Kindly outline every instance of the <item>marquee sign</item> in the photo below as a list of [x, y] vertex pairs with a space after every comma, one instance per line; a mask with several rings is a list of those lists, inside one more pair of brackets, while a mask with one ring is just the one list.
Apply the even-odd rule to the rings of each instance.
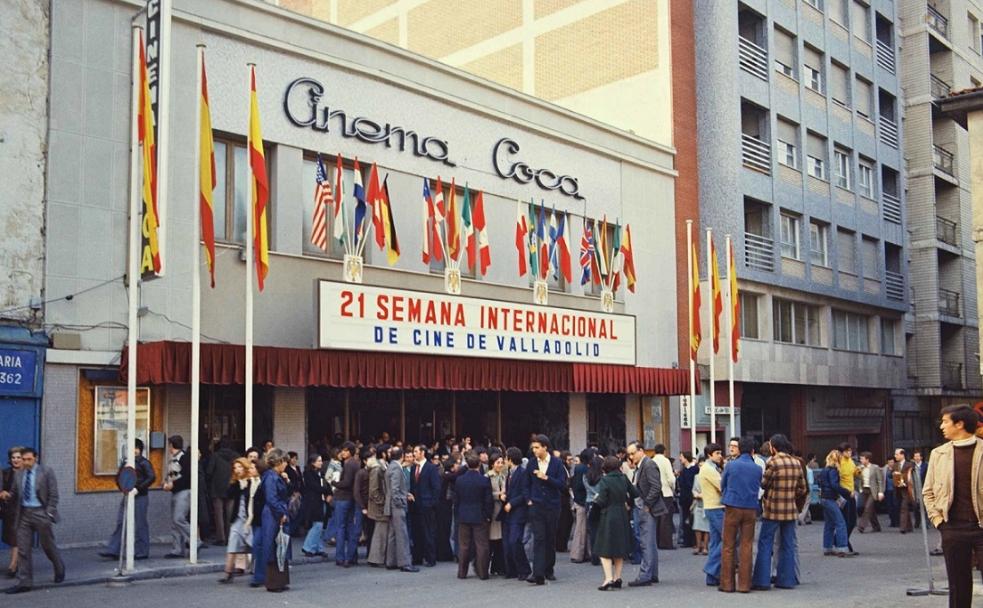
[[635, 316], [612, 314], [373, 286], [320, 280], [318, 287], [318, 348], [548, 361], [635, 365]]

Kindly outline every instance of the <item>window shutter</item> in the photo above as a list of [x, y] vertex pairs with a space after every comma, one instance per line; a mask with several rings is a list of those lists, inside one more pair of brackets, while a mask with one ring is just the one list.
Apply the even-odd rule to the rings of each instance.
[[854, 233], [847, 231], [837, 230], [837, 241], [838, 269], [843, 272], [856, 273], [856, 261], [855, 240]]
[[872, 116], [872, 85], [868, 82], [860, 78], [856, 78], [856, 95], [855, 106], [859, 112], [869, 118]]
[[845, 105], [849, 105], [849, 72], [845, 67], [837, 63], [833, 62], [829, 81], [830, 93], [833, 99], [840, 102]]
[[795, 67], [795, 38], [781, 29], [776, 28], [774, 32], [774, 56], [776, 60], [787, 66], [791, 67]]
[[862, 239], [863, 273], [864, 277], [876, 279], [879, 278], [878, 249], [877, 241], [866, 237]]

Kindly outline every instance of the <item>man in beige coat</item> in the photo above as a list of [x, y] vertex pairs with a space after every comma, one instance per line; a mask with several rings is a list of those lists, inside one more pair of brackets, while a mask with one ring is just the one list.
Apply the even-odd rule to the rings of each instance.
[[980, 420], [977, 413], [967, 406], [950, 406], [943, 409], [940, 429], [948, 442], [932, 450], [922, 494], [928, 517], [941, 534], [943, 551], [949, 584], [949, 608], [970, 608], [972, 604], [973, 586], [973, 565], [983, 569], [983, 499], [983, 477], [983, 440], [974, 435]]

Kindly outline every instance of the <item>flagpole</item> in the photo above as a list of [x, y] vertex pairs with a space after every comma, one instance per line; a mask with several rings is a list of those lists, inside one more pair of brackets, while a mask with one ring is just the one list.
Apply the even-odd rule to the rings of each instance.
[[[190, 443], [191, 455], [191, 471], [197, 471], [199, 458], [200, 372], [200, 353], [201, 321], [200, 316], [201, 298], [200, 255], [201, 222], [199, 208], [192, 213], [193, 220], [192, 285], [192, 340], [191, 363], [191, 439]], [[196, 145], [194, 153], [194, 190], [198, 198], [197, 205], [201, 206], [201, 110], [203, 61], [205, 45], [198, 43], [196, 57], [196, 104], [195, 121]], [[190, 563], [195, 564], [198, 560], [198, 524], [199, 476], [195, 474], [191, 476], [190, 537]]]
[[169, 117], [169, 100], [171, 37], [171, 0], [160, 0], [160, 29], [157, 88], [157, 131], [158, 137], [156, 142], [157, 168], [157, 195], [158, 249], [161, 265], [161, 275], [166, 271], [165, 256], [167, 240], [167, 224], [166, 220], [168, 204], [167, 193], [168, 183]]
[[[140, 177], [139, 120], [140, 109], [141, 65], [139, 56], [142, 30], [140, 26], [132, 25], [132, 56], [131, 127], [129, 215], [129, 254], [127, 276], [128, 306], [127, 377], [127, 425], [125, 462], [130, 466], [135, 465], [135, 433], [138, 337], [138, 315], [139, 297], [138, 290], [141, 237], [139, 208], [141, 187]], [[126, 496], [125, 553], [125, 568], [128, 573], [134, 569], [135, 525], [135, 489]]]
[[687, 228], [687, 250], [688, 268], [687, 272], [688, 292], [688, 307], [689, 311], [688, 322], [690, 329], [690, 338], [688, 348], [690, 356], [689, 376], [690, 380], [689, 405], [691, 411], [690, 421], [691, 449], [696, 456], [696, 440], [695, 399], [696, 389], [695, 385], [696, 379], [696, 363], [692, 347], [694, 301], [693, 296], [693, 265], [697, 262], [693, 255], [693, 247], [692, 220], [686, 220]]
[[[708, 308], [710, 319], [709, 325], [712, 339], [716, 332], [713, 293], [713, 266], [712, 229], [707, 228], [706, 233], [707, 242], [706, 247], [708, 279], [711, 295]], [[709, 363], [709, 389], [710, 411], [710, 443], [716, 443], [715, 391], [715, 364], [714, 366], [715, 353], [711, 345]]]
[[[252, 284], [253, 272], [253, 244], [252, 240], [254, 229], [253, 177], [251, 172], [247, 180], [246, 200], [247, 208], [245, 244], [246, 269], [245, 276], [245, 392], [245, 443], [247, 448], [253, 444], [253, 288]], [[255, 63], [247, 63], [247, 84], [249, 104], [247, 116], [251, 116], [252, 76]], [[251, 128], [247, 126], [247, 155], [251, 148]]]
[[729, 409], [731, 437], [737, 437], [736, 428], [735, 401], [733, 345], [734, 323], [735, 321], [733, 317], [734, 309], [734, 301], [733, 284], [729, 275], [733, 268], [733, 255], [731, 245], [731, 234], [725, 234], [725, 242], [728, 272], [728, 340], [729, 344], [728, 355], [728, 379], [729, 401]]

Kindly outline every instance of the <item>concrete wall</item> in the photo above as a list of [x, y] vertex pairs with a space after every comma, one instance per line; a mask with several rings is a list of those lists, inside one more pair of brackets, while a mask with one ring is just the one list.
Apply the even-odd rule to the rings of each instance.
[[46, 172], [49, 65], [47, 51], [49, 44], [49, 3], [36, 0], [12, 0], [0, 4], [0, 53], [9, 61], [0, 75], [0, 175], [4, 176], [0, 202], [0, 285], [0, 318], [40, 324], [43, 312], [40, 303], [43, 295], [45, 218], [43, 201], [45, 190], [44, 177]]

